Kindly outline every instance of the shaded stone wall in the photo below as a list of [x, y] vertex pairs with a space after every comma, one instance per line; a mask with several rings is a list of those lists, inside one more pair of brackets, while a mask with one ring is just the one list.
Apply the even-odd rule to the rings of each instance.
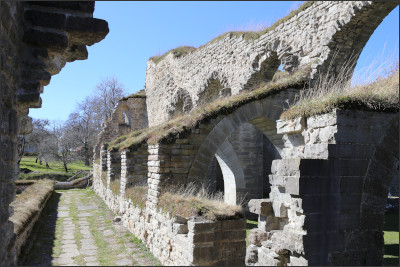
[[249, 238], [252, 242], [247, 251], [247, 265], [278, 265], [282, 264], [299, 265], [381, 265], [383, 261], [383, 228], [384, 214], [388, 191], [394, 172], [394, 167], [398, 159], [398, 113], [385, 113], [362, 111], [348, 111], [336, 110], [327, 114], [310, 117], [305, 120], [301, 118], [289, 121], [278, 121], [278, 132], [284, 134], [285, 148], [294, 150], [292, 156], [279, 160], [274, 160], [270, 177], [271, 189], [270, 198], [261, 200], [252, 200], [249, 204], [250, 210], [259, 215], [258, 229], [252, 230]]
[[41, 108], [41, 100], [40, 95], [43, 91], [43, 87], [49, 84], [51, 76], [60, 72], [67, 62], [84, 59], [88, 57], [86, 45], [92, 45], [102, 40], [109, 31], [107, 21], [93, 18], [94, 2], [24, 2], [0, 1], [1, 23], [0, 38], [1, 50], [1, 72], [0, 79], [1, 89], [0, 112], [1, 116], [0, 141], [0, 259], [0, 265], [5, 266], [16, 264], [16, 256], [13, 247], [14, 240], [13, 233], [13, 225], [8, 219], [13, 212], [9, 205], [15, 197], [15, 187], [13, 182], [17, 177], [16, 150], [17, 134], [26, 134], [32, 130], [31, 119], [27, 116], [30, 108]]
[[[241, 36], [229, 34], [218, 40], [208, 43], [183, 57], [175, 58], [171, 52], [157, 63], [149, 59], [146, 74], [146, 83], [147, 106], [149, 117], [149, 125], [153, 126], [169, 120], [177, 107], [178, 95], [185, 91], [185, 103], [190, 103], [191, 108], [198, 106], [203, 100], [209, 90], [214, 91], [212, 99], [225, 96], [225, 92], [234, 95], [245, 89], [251, 89], [257, 86], [261, 81], [269, 81], [281, 63], [284, 70], [291, 71], [311, 64], [311, 77], [315, 79], [318, 72], [324, 73], [331, 62], [333, 66], [333, 74], [343, 65], [343, 61], [353, 55], [360, 52], [375, 29], [389, 12], [397, 6], [398, 2], [358, 1], [315, 1], [312, 5], [253, 41], [247, 41]], [[337, 57], [332, 60], [335, 50], [339, 50]]]
[[17, 178], [16, 149], [18, 127], [17, 122], [17, 92], [20, 80], [19, 73], [20, 63], [19, 59], [22, 52], [22, 45], [23, 26], [22, 22], [23, 6], [22, 2], [1, 1], [0, 4], [1, 16], [0, 14], [1, 26], [0, 36], [1, 40], [1, 71], [0, 112], [1, 116], [0, 139], [0, 232], [0, 266], [6, 266], [11, 265], [16, 263], [16, 255], [13, 249], [14, 238], [13, 224], [8, 219], [13, 213], [13, 209], [8, 205], [15, 199], [15, 186], [13, 181]]

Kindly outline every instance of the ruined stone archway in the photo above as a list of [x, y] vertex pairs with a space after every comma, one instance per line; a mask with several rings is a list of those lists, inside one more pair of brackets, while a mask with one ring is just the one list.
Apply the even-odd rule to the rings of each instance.
[[369, 256], [365, 258], [365, 262], [360, 262], [360, 264], [373, 265], [383, 265], [384, 246], [383, 231], [385, 215], [385, 209], [390, 186], [398, 165], [399, 159], [399, 123], [398, 116], [394, 116], [386, 132], [377, 146], [372, 157], [369, 162], [368, 168], [363, 182], [360, 209], [360, 217], [358, 229], [351, 234], [347, 235], [349, 239], [359, 240], [363, 240], [361, 252], [358, 245], [350, 240], [346, 240], [346, 244], [350, 244], [344, 249], [348, 251], [358, 250], [358, 253], [364, 253]]
[[274, 75], [277, 71], [281, 63], [278, 57], [278, 54], [274, 51], [267, 51], [264, 53], [256, 56], [254, 60], [252, 65], [253, 69], [258, 72], [253, 73], [250, 78], [247, 82], [243, 87], [244, 90], [250, 90], [256, 88], [259, 84], [263, 82], [267, 82], [271, 81]]
[[[187, 182], [193, 182], [199, 184], [207, 182], [206, 172], [201, 170], [207, 169], [212, 163], [214, 156], [218, 156], [217, 159], [223, 169], [225, 167], [224, 179], [228, 182], [224, 182], [225, 188], [225, 192], [229, 190], [233, 192], [233, 188], [227, 189], [226, 185], [231, 181], [230, 185], [235, 187], [235, 193], [225, 199], [233, 203], [232, 199], [237, 198], [232, 196], [239, 190], [243, 193], [248, 192], [245, 181], [242, 177], [242, 171], [240, 161], [235, 159], [233, 155], [237, 155], [232, 146], [227, 141], [230, 136], [244, 124], [248, 123], [254, 126], [266, 136], [281, 155], [283, 146], [282, 135], [277, 134], [275, 122], [279, 117], [283, 109], [283, 102], [287, 99], [291, 99], [294, 95], [294, 91], [287, 90], [270, 98], [249, 103], [239, 108], [234, 112], [227, 116], [217, 123], [209, 133], [200, 146], [194, 159], [188, 175]], [[262, 182], [259, 187], [262, 196]], [[229, 150], [229, 153], [221, 153]], [[249, 195], [249, 199], [255, 196]], [[234, 162], [239, 162], [236, 164], [231, 164]], [[232, 156], [224, 156], [228, 154]]]
[[173, 109], [169, 111], [169, 118], [173, 118], [182, 115], [187, 114], [193, 107], [192, 100], [190, 95], [187, 90], [180, 88], [176, 93], [174, 97], [173, 103], [171, 105], [171, 109]]

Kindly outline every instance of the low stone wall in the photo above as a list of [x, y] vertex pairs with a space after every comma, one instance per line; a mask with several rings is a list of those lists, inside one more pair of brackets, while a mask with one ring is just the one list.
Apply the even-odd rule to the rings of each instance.
[[173, 217], [169, 214], [156, 209], [149, 212], [145, 209], [141, 209], [133, 205], [131, 200], [113, 194], [111, 190], [104, 186], [100, 179], [101, 171], [101, 165], [94, 163], [94, 172], [93, 189], [105, 202], [113, 211], [121, 216], [123, 224], [134, 234], [143, 241], [153, 254], [160, 260], [163, 265], [244, 265], [245, 250], [246, 220], [208, 221], [200, 217], [188, 220], [184, 218], [175, 216]]
[[[31, 187], [41, 187], [40, 190], [30, 190], [33, 188], [28, 188], [20, 195], [29, 194], [29, 203], [23, 204], [27, 201], [18, 201], [18, 198], [13, 202], [11, 204], [15, 211], [14, 215], [10, 217], [10, 221], [14, 223], [14, 233], [15, 237], [14, 248], [19, 263], [21, 263], [29, 250], [30, 250], [32, 243], [31, 244], [32, 238], [31, 233], [42, 212], [42, 211], [51, 195], [53, 191], [53, 183], [49, 181], [45, 184], [39, 184], [39, 183], [31, 185]], [[32, 193], [28, 191], [34, 191]]]

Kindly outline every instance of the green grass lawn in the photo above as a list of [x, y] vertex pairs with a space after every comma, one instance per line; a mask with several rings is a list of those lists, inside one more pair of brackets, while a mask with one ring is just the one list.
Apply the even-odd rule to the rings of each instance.
[[[67, 165], [68, 169], [68, 173], [66, 173], [62, 163], [56, 161], [48, 162], [50, 169], [47, 169], [44, 160], [40, 166], [39, 161], [35, 164], [36, 158], [35, 156], [26, 156], [21, 159], [20, 168], [26, 168], [32, 171], [39, 172], [39, 174], [35, 174], [29, 173], [28, 174], [20, 173], [20, 179], [40, 179], [47, 178], [56, 180], [63, 181], [74, 175], [75, 172], [79, 170], [90, 170], [93, 166], [85, 166], [83, 161], [79, 161], [73, 162]], [[43, 177], [48, 175], [51, 177]]]
[[385, 243], [384, 248], [385, 252], [384, 257], [384, 265], [390, 265], [399, 266], [399, 213], [385, 214], [384, 237], [384, 241]]

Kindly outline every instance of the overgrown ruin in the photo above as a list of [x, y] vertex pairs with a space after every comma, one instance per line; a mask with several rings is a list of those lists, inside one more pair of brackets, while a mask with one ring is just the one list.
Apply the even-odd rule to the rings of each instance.
[[[385, 206], [392, 181], [398, 179], [399, 108], [372, 110], [343, 106], [322, 114], [283, 119], [281, 115], [299, 92], [326, 72], [329, 64], [333, 65], [333, 76], [338, 72], [346, 59], [362, 50], [372, 33], [381, 22], [399, 3], [393, 2], [353, 1], [346, 2], [323, 1], [307, 3], [263, 32], [227, 33], [198, 48], [178, 48], [160, 57], [148, 60], [145, 91], [121, 99], [101, 132], [94, 154], [93, 189], [113, 211], [120, 215], [125, 226], [146, 244], [157, 258], [165, 265], [379, 265], [383, 263], [383, 227]], [[10, 22], [2, 15], [2, 42], [11, 39], [19, 52], [2, 54], [2, 114], [2, 118], [1, 193], [1, 219], [0, 264], [7, 265], [16, 261], [13, 249], [12, 225], [8, 220], [10, 203], [15, 195], [14, 190], [16, 137], [17, 133], [29, 130], [28, 107], [40, 104], [39, 94], [51, 75], [59, 71], [66, 61], [85, 58], [85, 46], [101, 40], [108, 33], [107, 22], [91, 18], [94, 4], [30, 4], [22, 2], [0, 2], [10, 14]], [[200, 215], [184, 218], [162, 210], [159, 206], [160, 196], [166, 187], [190, 184], [206, 185], [213, 192], [224, 192], [224, 203], [235, 205], [243, 197], [246, 215], [258, 217], [258, 227], [252, 230], [249, 237], [250, 245], [246, 248], [246, 223], [244, 218], [206, 219]], [[75, 20], [92, 22], [75, 25], [72, 15], [64, 17], [64, 34], [69, 38], [44, 44], [31, 39], [29, 32], [36, 29], [28, 23], [32, 18], [29, 13], [42, 8], [44, 12], [61, 13], [78, 9], [88, 16]], [[39, 77], [34, 81], [27, 83], [20, 61], [39, 58], [45, 66], [28, 77]], [[126, 196], [136, 185], [148, 188], [144, 205], [136, 205]], [[287, 76], [272, 80], [281, 64]], [[44, 62], [42, 56], [48, 54], [49, 60]], [[18, 61], [12, 68], [11, 59]]]

